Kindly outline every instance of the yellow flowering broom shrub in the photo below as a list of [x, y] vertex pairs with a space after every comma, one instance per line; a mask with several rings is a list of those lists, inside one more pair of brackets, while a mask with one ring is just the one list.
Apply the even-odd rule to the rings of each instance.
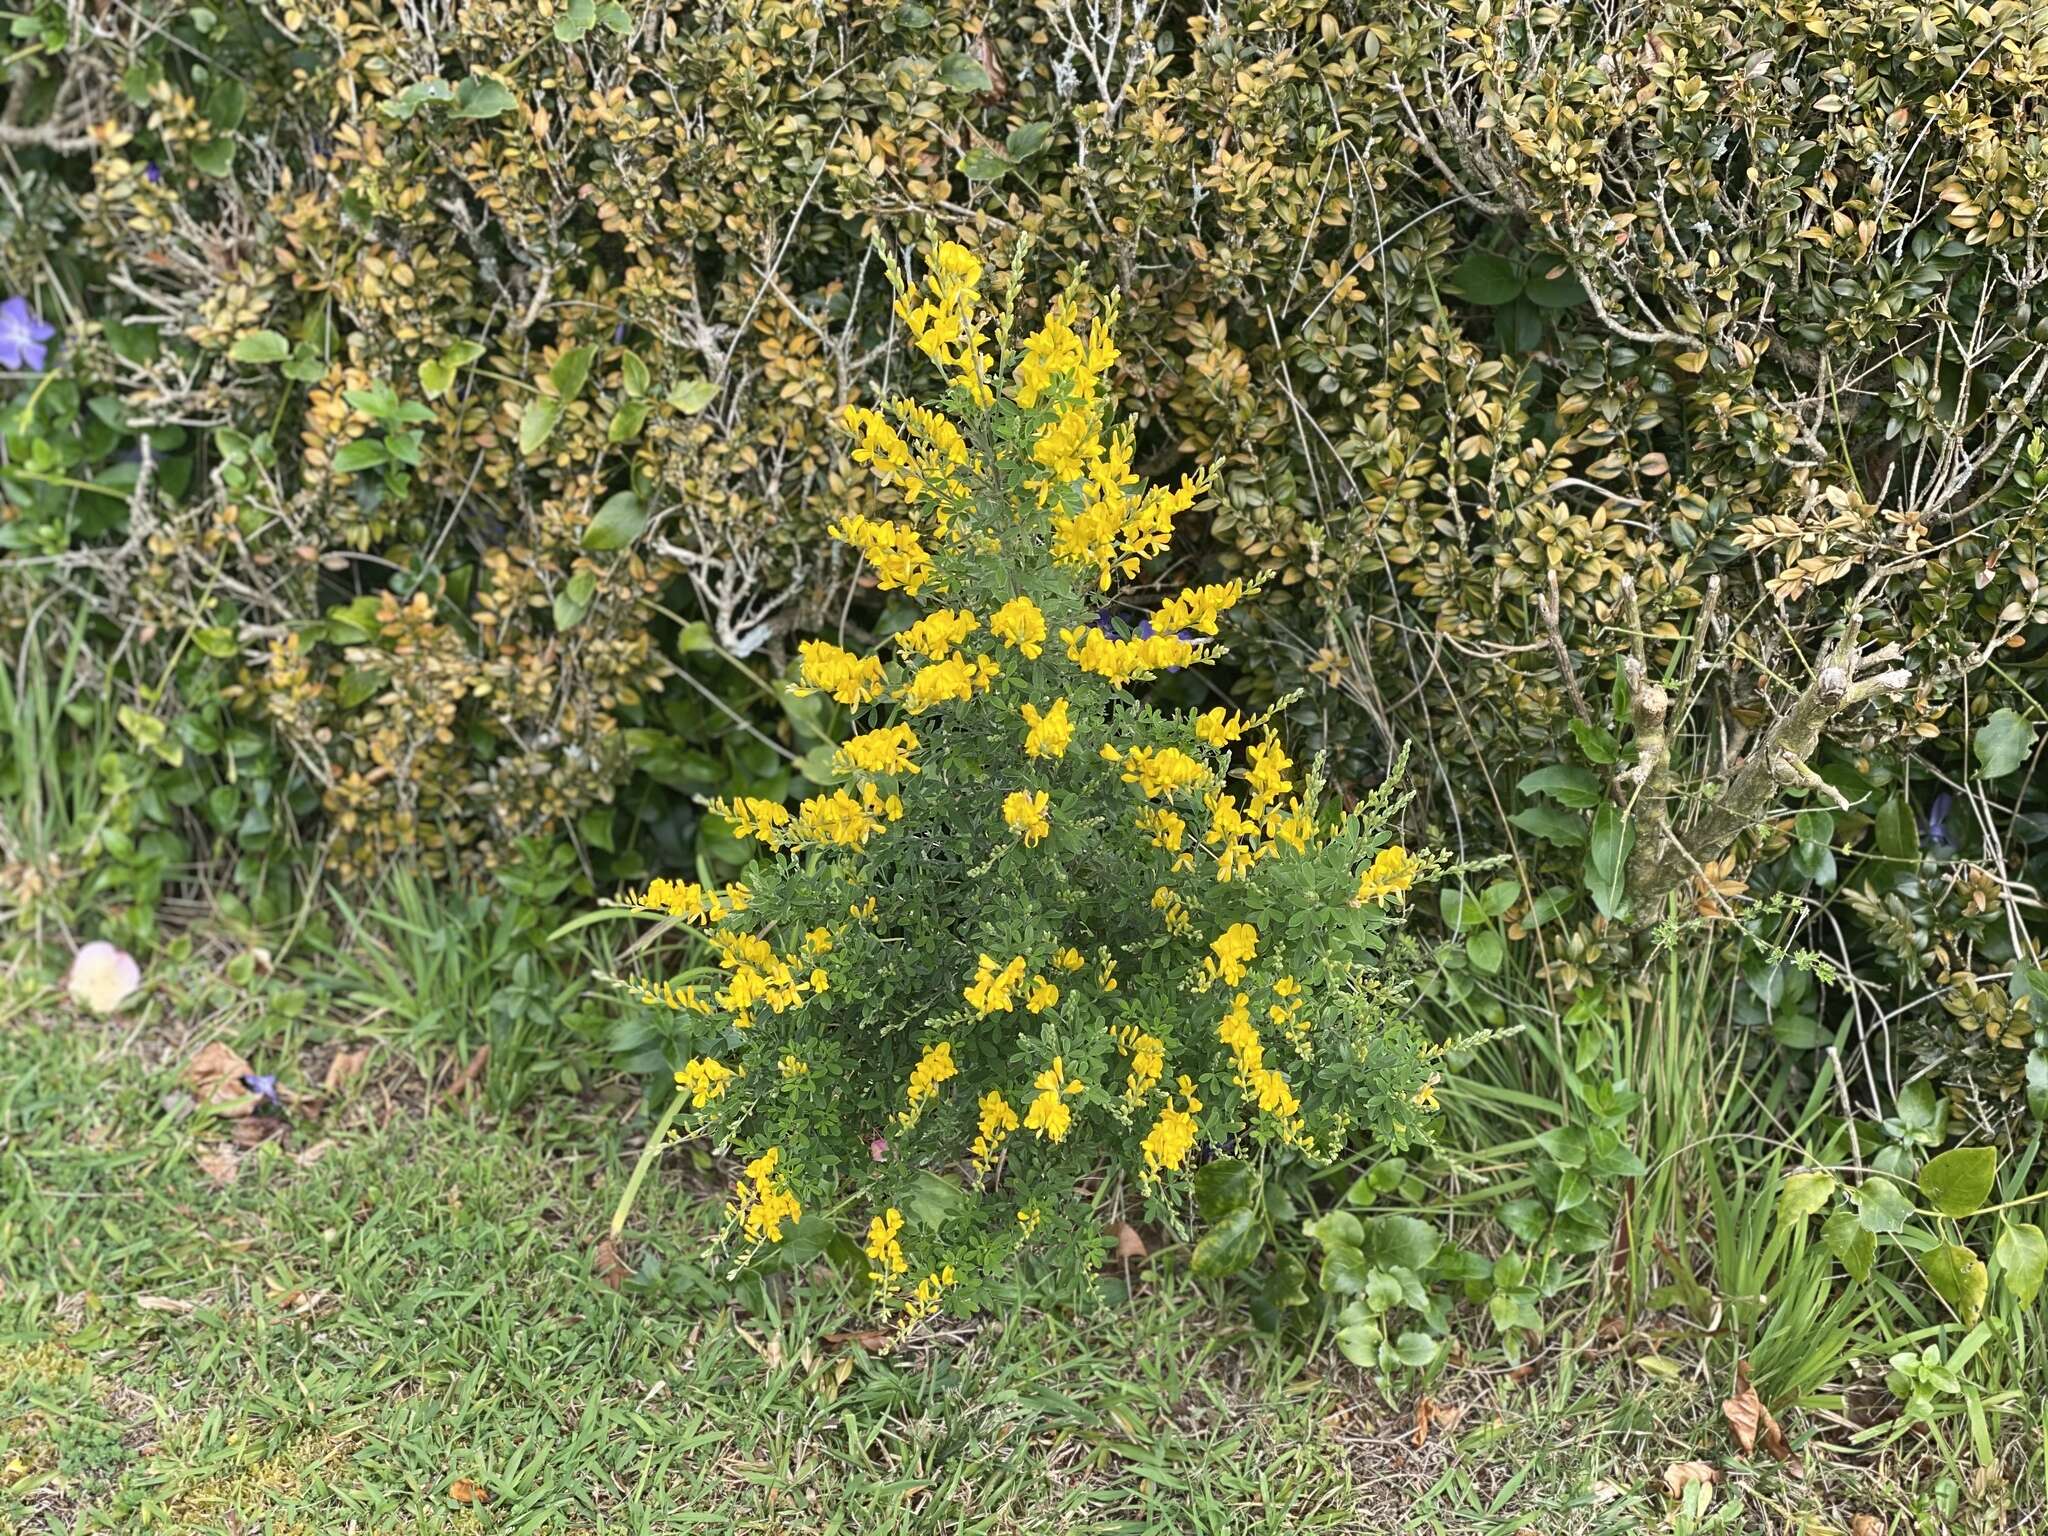
[[800, 692], [826, 694], [853, 713], [836, 783], [795, 807], [745, 797], [713, 805], [761, 854], [744, 886], [657, 881], [633, 902], [689, 926], [711, 981], [637, 980], [638, 998], [674, 1022], [678, 1125], [732, 1152], [744, 1166], [728, 1209], [741, 1251], [781, 1244], [814, 1217], [860, 1233], [878, 1298], [914, 1319], [972, 1296], [1021, 1243], [1083, 1248], [1101, 1225], [1085, 1182], [1104, 1169], [1172, 1221], [1209, 1149], [1330, 1160], [1363, 1136], [1405, 1140], [1432, 1104], [1427, 1048], [1399, 1008], [1401, 900], [1429, 863], [1390, 843], [1391, 789], [1342, 811], [1267, 723], [1223, 708], [1169, 715], [1137, 690], [1155, 675], [1209, 664], [1243, 582], [1155, 592], [1142, 579], [1205, 490], [1200, 477], [1147, 487], [1133, 471], [1133, 433], [1113, 421], [1103, 384], [1118, 356], [1108, 321], [1064, 299], [1021, 341], [982, 296], [977, 258], [949, 242], [895, 305], [916, 346], [945, 376], [942, 399], [845, 411], [854, 457], [887, 493], [831, 527], [918, 616], [870, 655], [819, 638], [802, 645]]

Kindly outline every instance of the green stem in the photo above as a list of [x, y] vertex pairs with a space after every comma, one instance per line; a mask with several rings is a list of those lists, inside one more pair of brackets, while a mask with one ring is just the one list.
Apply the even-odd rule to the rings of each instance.
[[679, 1089], [673, 1100], [655, 1126], [638, 1160], [611, 1220], [609, 1234], [614, 1242], [620, 1236], [637, 1196], [641, 1184], [666, 1141], [669, 1130], [688, 1096]]

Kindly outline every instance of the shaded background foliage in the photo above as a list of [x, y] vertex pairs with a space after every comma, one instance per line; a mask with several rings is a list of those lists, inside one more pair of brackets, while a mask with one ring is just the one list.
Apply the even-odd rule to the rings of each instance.
[[1163, 577], [1266, 573], [1257, 640], [1239, 653], [1238, 699], [1279, 699], [1353, 786], [1420, 741], [1422, 831], [1474, 857], [1508, 852], [1519, 889], [1500, 910], [1443, 910], [1467, 943], [1443, 985], [1483, 1009], [1501, 943], [1530, 944], [1556, 1000], [1628, 987], [1661, 903], [1629, 902], [1619, 868], [1641, 823], [1628, 650], [1673, 686], [1671, 820], [1693, 825], [1859, 616], [1861, 642], [1907, 680], [1830, 718], [1810, 770], [1730, 845], [1696, 848], [1673, 909], [1720, 938], [1738, 925], [1826, 950], [1853, 979], [1831, 988], [1754, 946], [1734, 1018], [1800, 1054], [1838, 1042], [1862, 1052], [1873, 1110], [1931, 1071], [1977, 1120], [2048, 1107], [2034, 968], [2048, 834], [2034, 763], [2044, 625], [2043, 230], [2048, 22], [2029, 4], [1493, 5], [1095, 3], [349, 4], [324, 11], [225, 5], [45, 6], [18, 23], [1, 124], [0, 275], [60, 326], [59, 372], [17, 397], [7, 428], [4, 618], [21, 643], [70, 646], [81, 686], [120, 692], [130, 739], [99, 744], [115, 840], [85, 851], [9, 849], [21, 906], [66, 878], [100, 880], [131, 929], [223, 853], [253, 904], [311, 864], [358, 879], [407, 850], [443, 870], [496, 868], [524, 838], [574, 842], [592, 880], [737, 857], [689, 800], [716, 787], [776, 798], [797, 782], [832, 722], [775, 699], [772, 675], [801, 632], [868, 633], [888, 621], [820, 531], [876, 494], [847, 472], [836, 410], [892, 396], [907, 377], [883, 268], [943, 231], [1021, 279], [1027, 309], [1070, 282], [1119, 299], [1124, 392], [1148, 477], [1215, 466], [1209, 537]]

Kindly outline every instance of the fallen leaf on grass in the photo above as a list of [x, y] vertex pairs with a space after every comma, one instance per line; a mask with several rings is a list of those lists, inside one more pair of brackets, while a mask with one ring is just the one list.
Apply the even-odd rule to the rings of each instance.
[[1113, 1229], [1115, 1240], [1114, 1257], [1119, 1260], [1133, 1260], [1145, 1258], [1149, 1251], [1142, 1237], [1135, 1228], [1126, 1222], [1118, 1222]]
[[823, 1340], [828, 1344], [838, 1346], [852, 1344], [869, 1353], [885, 1354], [892, 1351], [898, 1338], [894, 1332], [886, 1330], [846, 1330], [827, 1333]]
[[466, 1478], [456, 1478], [449, 1488], [449, 1498], [460, 1503], [488, 1503], [491, 1498], [490, 1492], [478, 1484]]
[[332, 1095], [362, 1072], [370, 1054], [370, 1047], [365, 1046], [356, 1050], [338, 1052], [328, 1065], [322, 1084], [323, 1092]]
[[218, 1186], [225, 1187], [234, 1183], [238, 1173], [239, 1161], [234, 1151], [223, 1144], [200, 1152], [196, 1156], [197, 1164], [210, 1180]]
[[1720, 1473], [1711, 1465], [1697, 1460], [1668, 1464], [1664, 1471], [1663, 1482], [1667, 1496], [1674, 1500], [1681, 1500], [1687, 1487], [1696, 1484], [1704, 1484], [1711, 1488], [1718, 1480]]
[[314, 1165], [335, 1148], [336, 1144], [332, 1138], [324, 1138], [292, 1155], [294, 1162], [303, 1167], [309, 1167]]
[[242, 1078], [254, 1075], [252, 1066], [230, 1047], [216, 1040], [201, 1048], [186, 1065], [186, 1077], [200, 1103], [223, 1115], [246, 1116], [252, 1112], [259, 1100], [242, 1082]]
[[1883, 1521], [1871, 1514], [1858, 1514], [1852, 1517], [1850, 1524], [1850, 1536], [1885, 1536], [1885, 1527]]
[[195, 1309], [196, 1304], [188, 1300], [170, 1297], [150, 1295], [139, 1295], [134, 1298], [134, 1303], [139, 1310], [177, 1315], [187, 1314]]
[[283, 1135], [286, 1129], [286, 1122], [280, 1119], [264, 1116], [249, 1115], [234, 1121], [231, 1134], [236, 1146], [246, 1149]]
[[1412, 1444], [1419, 1448], [1425, 1444], [1433, 1429], [1447, 1434], [1454, 1429], [1464, 1410], [1462, 1406], [1438, 1403], [1433, 1397], [1423, 1396], [1416, 1405]]
[[487, 1043], [478, 1047], [467, 1064], [442, 1095], [443, 1102], [450, 1101], [465, 1094], [479, 1079], [488, 1063], [491, 1048]]
[[615, 1243], [610, 1237], [600, 1241], [594, 1249], [592, 1263], [596, 1276], [611, 1289], [618, 1290], [631, 1278], [632, 1272], [622, 1259]]
[[1748, 1361], [1738, 1363], [1735, 1395], [1723, 1401], [1722, 1410], [1739, 1446], [1746, 1455], [1753, 1455], [1760, 1442], [1773, 1458], [1786, 1465], [1793, 1475], [1798, 1475], [1799, 1467], [1780, 1427], [1755, 1391], [1750, 1380], [1751, 1367]]

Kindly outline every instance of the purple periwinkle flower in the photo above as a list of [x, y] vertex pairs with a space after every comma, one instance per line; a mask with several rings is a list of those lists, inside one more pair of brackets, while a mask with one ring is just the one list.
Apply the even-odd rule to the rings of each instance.
[[145, 178], [151, 185], [160, 184], [162, 177], [161, 167], [154, 160], [147, 162], [145, 169]]
[[243, 1087], [270, 1105], [282, 1108], [282, 1103], [278, 1091], [278, 1081], [276, 1075], [262, 1074], [244, 1074], [240, 1080]]
[[1945, 821], [1953, 804], [1953, 795], [1945, 791], [1936, 797], [1927, 815], [1927, 830], [1931, 841], [1937, 846], [1945, 849], [1952, 844]]
[[0, 303], [0, 367], [41, 372], [46, 366], [48, 354], [47, 342], [55, 335], [55, 328], [44, 322], [34, 313], [25, 297], [17, 294]]

